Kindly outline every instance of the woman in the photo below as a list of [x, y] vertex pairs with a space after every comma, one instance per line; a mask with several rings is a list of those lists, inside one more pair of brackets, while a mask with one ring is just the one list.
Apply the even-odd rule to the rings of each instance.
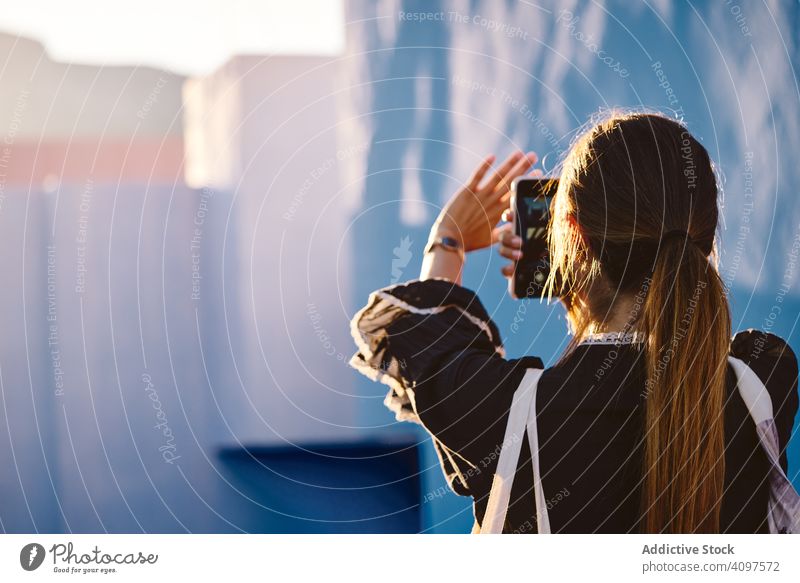
[[[566, 306], [573, 339], [558, 363], [541, 374], [535, 399], [538, 432], [538, 461], [552, 532], [766, 532], [770, 466], [727, 359], [730, 355], [745, 361], [767, 388], [772, 401], [783, 471], [787, 464], [785, 450], [798, 406], [796, 358], [786, 343], [774, 335], [750, 330], [731, 337], [731, 320], [725, 290], [715, 266], [715, 236], [718, 223], [717, 187], [713, 166], [704, 147], [679, 122], [657, 114], [612, 114], [578, 137], [564, 161], [548, 231], [552, 267], [547, 286]], [[519, 260], [521, 243], [506, 225], [495, 228], [509, 202], [509, 184], [535, 164], [535, 154], [514, 154], [489, 176], [493, 158], [485, 159], [466, 186], [451, 198], [434, 224], [419, 280], [377, 291], [353, 320], [353, 334], [359, 349], [351, 364], [361, 372], [392, 387], [385, 403], [402, 419], [418, 421], [430, 432], [449, 483], [457, 494], [473, 496], [477, 530], [481, 528], [513, 397], [527, 369], [544, 367], [537, 357], [506, 360], [498, 330], [474, 293], [460, 286], [466, 253], [498, 243], [501, 256]], [[537, 532], [530, 445], [524, 439], [503, 532]], [[506, 278], [513, 273], [513, 264], [502, 268]]]

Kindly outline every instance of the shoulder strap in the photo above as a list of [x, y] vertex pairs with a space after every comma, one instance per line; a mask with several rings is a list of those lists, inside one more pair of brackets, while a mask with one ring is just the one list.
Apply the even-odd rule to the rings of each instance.
[[773, 409], [770, 396], [762, 381], [748, 365], [740, 359], [733, 357], [729, 357], [728, 360], [736, 373], [738, 390], [748, 409], [752, 418], [757, 425], [766, 420], [773, 418]]
[[738, 390], [744, 401], [755, 424], [758, 438], [770, 464], [768, 479], [769, 491], [768, 522], [771, 533], [800, 533], [800, 497], [780, 465], [780, 447], [777, 430], [774, 423], [772, 402], [769, 393], [761, 380], [749, 366], [739, 359], [730, 356], [728, 360], [736, 373]]
[[480, 529], [474, 528], [473, 531], [482, 534], [498, 534], [502, 533], [509, 504], [514, 477], [517, 469], [524, 434], [529, 427], [529, 418], [533, 407], [535, 418], [535, 397], [537, 385], [543, 369], [528, 369], [513, 396], [504, 438], [499, 455], [497, 468], [493, 480], [485, 514]]
[[549, 534], [551, 533], [546, 499], [544, 493], [541, 481], [539, 458], [539, 449], [536, 404], [536, 387], [534, 387], [527, 427], [527, 432], [531, 454], [531, 458], [533, 473], [537, 526], [539, 534]]

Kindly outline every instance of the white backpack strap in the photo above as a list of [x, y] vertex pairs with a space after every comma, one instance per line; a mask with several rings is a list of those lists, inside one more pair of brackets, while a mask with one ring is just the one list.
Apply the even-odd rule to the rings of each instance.
[[527, 426], [527, 432], [531, 454], [531, 458], [533, 473], [537, 526], [539, 534], [549, 534], [551, 533], [546, 499], [544, 493], [541, 481], [539, 457], [538, 429], [537, 425], [536, 404], [536, 386], [533, 387], [533, 396], [531, 400]]
[[770, 464], [768, 480], [769, 490], [768, 523], [771, 533], [800, 533], [800, 497], [780, 465], [780, 445], [773, 415], [773, 408], [771, 398], [764, 384], [751, 368], [739, 359], [730, 356], [728, 360], [736, 373], [738, 390], [744, 401], [755, 424], [758, 438]]
[[750, 367], [741, 360], [730, 356], [728, 360], [736, 373], [738, 390], [748, 409], [756, 425], [758, 425], [762, 422], [773, 418], [773, 409], [770, 396], [766, 388], [760, 379]]
[[497, 468], [493, 480], [486, 509], [480, 530], [480, 534], [498, 534], [502, 533], [509, 504], [514, 477], [517, 469], [522, 443], [531, 410], [531, 402], [535, 403], [535, 394], [539, 378], [543, 371], [539, 369], [528, 369], [513, 396], [508, 418], [504, 439], [501, 445]]

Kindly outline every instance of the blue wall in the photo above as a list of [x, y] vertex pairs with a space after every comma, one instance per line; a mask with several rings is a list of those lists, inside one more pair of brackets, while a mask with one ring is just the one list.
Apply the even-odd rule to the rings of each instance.
[[[735, 329], [765, 328], [788, 339], [795, 351], [800, 351], [800, 275], [789, 254], [793, 241], [800, 237], [800, 168], [795, 160], [800, 144], [800, 108], [797, 76], [800, 12], [797, 3], [779, 3], [769, 9], [749, 3], [701, 2], [611, 3], [423, 2], [406, 1], [384, 4], [349, 3], [348, 49], [369, 87], [363, 98], [369, 115], [362, 121], [372, 134], [362, 205], [354, 222], [357, 273], [356, 306], [373, 289], [391, 283], [389, 265], [404, 237], [411, 239], [411, 256], [400, 279], [415, 277], [429, 226], [443, 202], [487, 152], [505, 153], [515, 148], [538, 151], [546, 169], [552, 168], [575, 134], [594, 112], [610, 107], [647, 107], [678, 114], [702, 142], [718, 165], [723, 186], [723, 211], [721, 272], [730, 289]], [[523, 331], [514, 334], [509, 327], [520, 306], [506, 295], [497, 255], [484, 251], [470, 258], [464, 284], [477, 291], [501, 330], [509, 355], [536, 354], [550, 362], [564, 348], [566, 327], [561, 308], [527, 304]], [[436, 532], [464, 532], [471, 522], [468, 502], [448, 493], [425, 515]], [[428, 443], [424, 487], [430, 492], [440, 491], [442, 484]], [[790, 446], [791, 474], [800, 485], [800, 437], [795, 436]], [[366, 419], [385, 422], [389, 414], [378, 407], [364, 413]], [[365, 395], [384, 390], [356, 378]], [[784, 281], [792, 286], [785, 296], [778, 291]]]

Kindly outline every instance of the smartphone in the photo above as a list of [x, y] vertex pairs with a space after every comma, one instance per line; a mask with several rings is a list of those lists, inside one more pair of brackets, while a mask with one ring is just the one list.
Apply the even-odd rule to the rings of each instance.
[[522, 239], [522, 258], [515, 263], [513, 275], [509, 282], [509, 291], [512, 297], [519, 299], [542, 297], [545, 283], [550, 273], [550, 257], [547, 245], [547, 229], [550, 218], [551, 203], [558, 186], [558, 178], [517, 178], [512, 185], [511, 207], [514, 212], [513, 224], [515, 234]]

